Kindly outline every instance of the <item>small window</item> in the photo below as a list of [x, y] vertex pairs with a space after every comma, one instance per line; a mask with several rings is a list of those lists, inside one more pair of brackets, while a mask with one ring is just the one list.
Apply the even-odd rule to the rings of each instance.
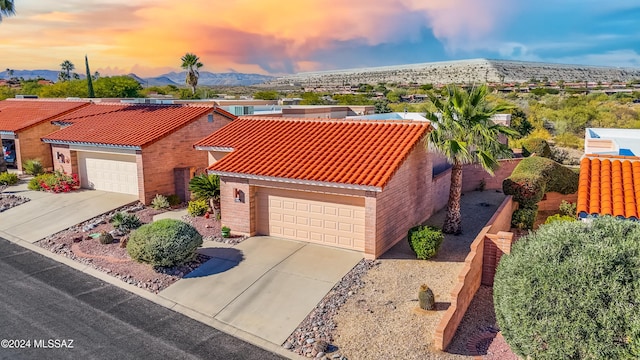
[[211, 123], [213, 122], [213, 114], [208, 114], [208, 122]]

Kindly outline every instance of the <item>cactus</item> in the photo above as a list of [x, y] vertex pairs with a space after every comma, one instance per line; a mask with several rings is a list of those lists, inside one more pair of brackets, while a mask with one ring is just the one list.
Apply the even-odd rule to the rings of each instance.
[[110, 244], [114, 241], [113, 236], [109, 233], [105, 231], [103, 231], [98, 238], [101, 244], [107, 245], [105, 244]]
[[424, 283], [420, 288], [418, 296], [419, 304], [420, 308], [424, 310], [433, 310], [435, 306], [435, 302], [434, 295], [431, 289]]

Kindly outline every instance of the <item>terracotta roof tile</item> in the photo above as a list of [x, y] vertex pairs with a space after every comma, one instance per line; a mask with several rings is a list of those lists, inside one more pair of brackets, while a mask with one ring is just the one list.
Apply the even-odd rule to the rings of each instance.
[[69, 143], [83, 143], [140, 147], [156, 141], [196, 119], [214, 111], [213, 106], [175, 105], [158, 105], [95, 103], [66, 115], [55, 118], [54, 121], [72, 123], [72, 125], [50, 134], [42, 139], [46, 142]]
[[618, 217], [638, 219], [640, 214], [640, 157], [613, 157], [609, 158], [589, 155], [581, 160], [577, 207], [578, 214], [582, 217], [589, 215], [610, 215]]
[[17, 132], [38, 124], [48, 121], [57, 116], [80, 108], [89, 105], [89, 102], [83, 101], [49, 100], [31, 99], [9, 99], [0, 102], [0, 131]]
[[235, 150], [208, 168], [213, 172], [239, 174], [256, 176], [368, 186], [382, 188], [411, 151], [431, 128], [428, 122], [402, 122], [327, 120], [312, 119], [254, 118], [240, 118], [194, 145], [203, 148], [231, 148]]

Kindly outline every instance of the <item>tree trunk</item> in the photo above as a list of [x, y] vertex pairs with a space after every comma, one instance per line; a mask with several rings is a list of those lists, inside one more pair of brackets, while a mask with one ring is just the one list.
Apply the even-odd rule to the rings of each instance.
[[454, 164], [451, 171], [451, 180], [449, 196], [445, 221], [443, 228], [443, 232], [449, 234], [459, 234], [462, 232], [461, 219], [460, 204], [462, 185], [462, 164]]

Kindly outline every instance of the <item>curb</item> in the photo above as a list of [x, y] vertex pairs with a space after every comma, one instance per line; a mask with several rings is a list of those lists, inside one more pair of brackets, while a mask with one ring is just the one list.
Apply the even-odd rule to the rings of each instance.
[[229, 325], [223, 322], [167, 299], [161, 296], [122, 281], [94, 268], [89, 265], [82, 264], [66, 257], [52, 252], [44, 248], [18, 238], [9, 235], [0, 231], [0, 237], [5, 239], [28, 250], [32, 251], [77, 270], [132, 293], [161, 306], [177, 312], [227, 334], [268, 351], [292, 360], [298, 360], [307, 359], [284, 348], [259, 337]]

